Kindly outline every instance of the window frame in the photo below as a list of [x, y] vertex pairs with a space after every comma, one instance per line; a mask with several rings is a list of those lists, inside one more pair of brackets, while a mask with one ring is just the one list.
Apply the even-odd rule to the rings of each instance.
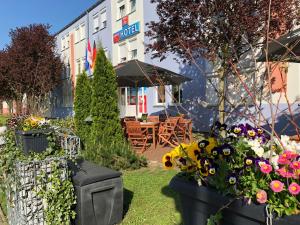
[[[103, 29], [107, 28], [107, 13], [106, 8], [104, 11], [103, 9], [100, 13], [100, 30]], [[105, 19], [106, 20], [102, 21], [102, 15], [105, 14]]]
[[81, 23], [83, 24], [80, 24], [80, 41], [85, 39], [86, 35], [86, 31], [85, 27], [86, 27], [85, 23]]
[[[119, 44], [119, 62], [122, 63], [126, 62], [128, 59], [128, 47], [126, 42], [122, 42], [124, 43]], [[121, 48], [124, 47], [126, 52], [126, 54], [123, 58], [122, 56], [121, 52], [122, 54]]]
[[[130, 13], [134, 12], [135, 10], [136, 12], [136, 7], [137, 1], [135, 0], [130, 0]], [[134, 1], [134, 8], [132, 7], [133, 5], [132, 4]]]
[[[155, 106], [162, 106], [166, 104], [166, 85], [163, 85], [159, 86], [155, 86]], [[164, 102], [159, 102], [160, 95], [159, 94], [159, 87], [164, 87]]]
[[68, 49], [70, 46], [70, 37], [69, 33], [68, 33], [65, 38], [66, 42], [66, 48], [64, 49]]
[[[126, 16], [126, 7], [125, 2], [121, 2], [123, 3], [119, 5], [118, 10], [118, 19], [121, 19]], [[121, 7], [124, 7], [123, 14], [125, 15], [122, 15], [121, 10], [120, 11]]]
[[75, 27], [75, 44], [79, 42], [80, 42], [80, 26], [79, 25]]
[[[97, 13], [93, 15], [93, 33], [95, 33], [99, 31], [100, 30], [100, 26], [99, 21], [100, 23], [99, 18], [99, 13]], [[95, 25], [96, 25], [95, 21], [97, 21], [97, 26], [98, 24], [97, 28]]]
[[[172, 85], [172, 97], [171, 104], [174, 105], [179, 105], [183, 103], [183, 99], [182, 92], [183, 92], [182, 88], [182, 84], [178, 84], [180, 85]], [[178, 98], [179, 101], [174, 102], [174, 97], [175, 99], [174, 92], [174, 87], [178, 87], [178, 96], [179, 100]]]

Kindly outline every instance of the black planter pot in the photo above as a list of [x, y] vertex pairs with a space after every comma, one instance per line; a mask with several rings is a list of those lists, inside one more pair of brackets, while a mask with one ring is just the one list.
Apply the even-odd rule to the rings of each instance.
[[15, 132], [16, 136], [16, 140], [17, 146], [21, 148], [26, 155], [28, 155], [30, 151], [31, 152], [41, 153], [41, 152], [45, 151], [48, 146], [48, 142], [47, 137], [53, 130], [49, 129], [43, 129], [39, 130], [27, 131], [22, 131], [18, 130]]
[[[206, 225], [209, 217], [214, 214], [223, 206], [230, 202], [233, 199], [223, 196], [215, 191], [214, 189], [202, 186], [199, 187], [196, 182], [189, 181], [176, 175], [171, 181], [169, 185], [172, 189], [179, 193], [181, 202], [182, 213], [182, 218], [185, 225]], [[247, 205], [240, 200], [236, 200], [227, 208], [221, 211], [223, 218], [220, 225], [265, 225], [266, 223], [265, 205], [254, 205], [256, 204]], [[273, 220], [273, 225], [300, 225], [300, 215], [295, 215]]]

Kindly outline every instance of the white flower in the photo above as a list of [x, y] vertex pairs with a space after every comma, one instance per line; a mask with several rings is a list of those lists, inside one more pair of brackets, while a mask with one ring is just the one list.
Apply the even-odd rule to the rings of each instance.
[[264, 153], [264, 149], [261, 147], [251, 147], [254, 151], [257, 156], [262, 157]]
[[261, 144], [259, 140], [257, 139], [253, 140], [247, 140], [248, 145], [250, 145], [251, 149], [254, 151], [257, 156], [262, 157], [264, 153], [264, 149], [265, 148], [261, 147]]
[[[278, 166], [278, 162], [279, 156], [274, 152], [273, 152], [272, 156], [273, 155], [271, 159], [270, 162], [274, 167], [276, 169], [280, 168]], [[263, 154], [263, 158], [268, 159], [270, 159], [270, 157], [271, 151], [268, 151]]]

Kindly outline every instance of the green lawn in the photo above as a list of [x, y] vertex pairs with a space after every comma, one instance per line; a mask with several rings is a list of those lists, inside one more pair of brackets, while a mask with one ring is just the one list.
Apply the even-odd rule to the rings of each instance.
[[144, 169], [133, 171], [127, 171], [123, 172], [124, 189], [125, 215], [124, 219], [121, 225], [177, 225], [181, 224], [181, 218], [178, 207], [179, 207], [179, 200], [175, 192], [168, 188], [168, 184], [171, 179], [177, 172], [175, 171], [165, 171], [161, 169]]
[[10, 117], [6, 116], [0, 114], [0, 126], [2, 126], [6, 124], [6, 120]]

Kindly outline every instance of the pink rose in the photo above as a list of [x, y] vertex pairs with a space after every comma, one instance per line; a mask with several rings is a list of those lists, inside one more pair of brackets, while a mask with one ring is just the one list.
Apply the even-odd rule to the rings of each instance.
[[257, 202], [261, 204], [262, 204], [266, 203], [267, 199], [267, 195], [266, 191], [262, 190], [259, 190], [256, 195]]

